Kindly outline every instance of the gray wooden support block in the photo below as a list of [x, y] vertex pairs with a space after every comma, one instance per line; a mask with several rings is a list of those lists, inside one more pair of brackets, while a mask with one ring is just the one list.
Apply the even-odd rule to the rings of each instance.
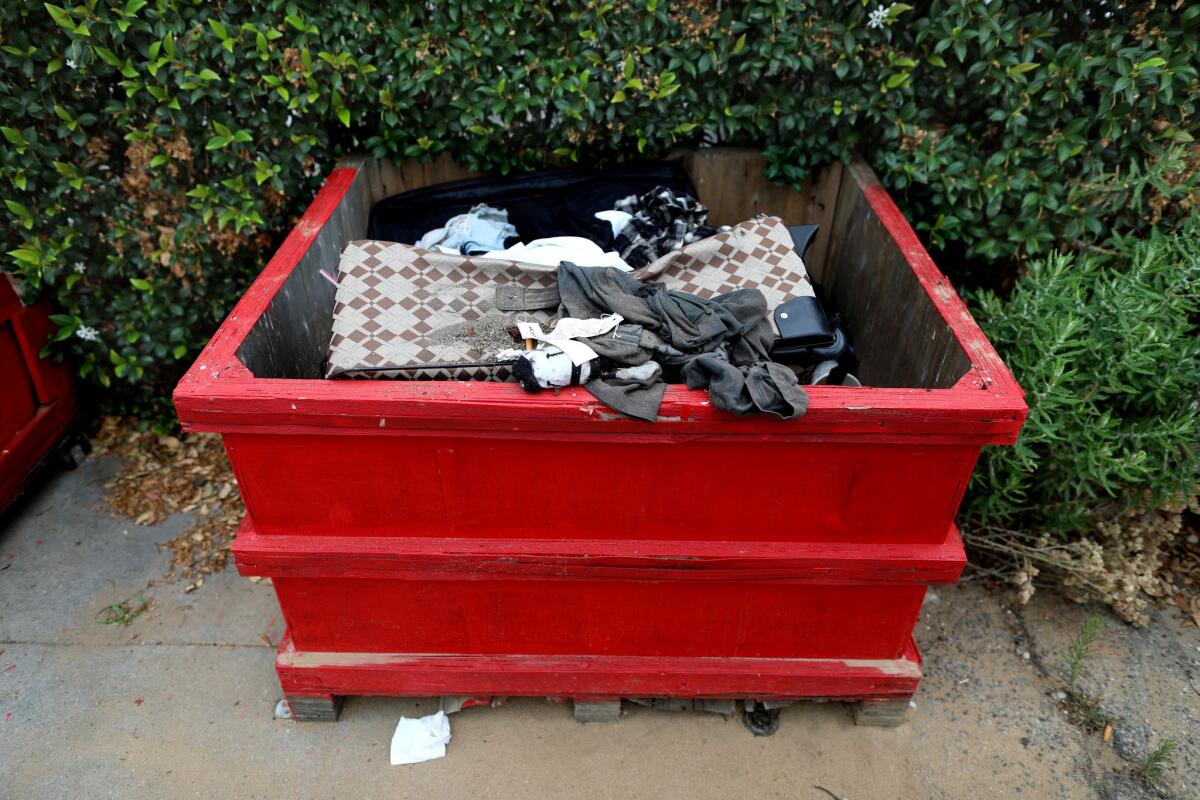
[[621, 700], [592, 701], [574, 701], [574, 714], [576, 721], [585, 723], [594, 722], [615, 722], [620, 718]]
[[325, 695], [323, 696], [287, 696], [286, 700], [293, 719], [302, 721], [337, 722], [343, 698], [341, 696]]
[[728, 717], [736, 713], [736, 701], [732, 699], [697, 699], [695, 702], [695, 709], [699, 711], [718, 714]]
[[906, 698], [901, 700], [875, 700], [858, 702], [854, 704], [854, 721], [856, 725], [879, 727], [897, 727], [905, 722], [910, 701]]

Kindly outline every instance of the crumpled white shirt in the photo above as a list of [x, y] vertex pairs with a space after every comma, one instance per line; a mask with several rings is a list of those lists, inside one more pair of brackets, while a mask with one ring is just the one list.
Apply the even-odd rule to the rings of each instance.
[[528, 243], [519, 243], [503, 250], [495, 250], [484, 253], [478, 257], [502, 259], [542, 265], [556, 266], [563, 261], [569, 261], [579, 266], [609, 266], [627, 272], [632, 270], [615, 251], [605, 252], [594, 242], [586, 238], [569, 236], [536, 239]]

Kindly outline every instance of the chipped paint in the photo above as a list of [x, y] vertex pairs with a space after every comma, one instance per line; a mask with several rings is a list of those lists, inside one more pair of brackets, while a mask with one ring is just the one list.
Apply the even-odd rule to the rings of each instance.
[[[313, 238], [319, 233], [323, 225], [323, 221], [319, 222], [306, 217], [302, 217], [295, 227], [294, 230], [306, 238]], [[288, 275], [282, 275], [285, 279]]]
[[[520, 661], [529, 661], [531, 668], [539, 661], [557, 661], [562, 657], [552, 656], [481, 656], [470, 654], [390, 653], [358, 652], [315, 652], [298, 651], [292, 646], [278, 654], [277, 664], [282, 667], [311, 668], [416, 665], [423, 661], [442, 659], [461, 659], [466, 661], [514, 658]], [[919, 662], [902, 658], [898, 659], [747, 658], [709, 657], [700, 656], [687, 659], [701, 664], [718, 662], [733, 665], [785, 665], [789, 667], [841, 668], [877, 674], [881, 676], [921, 679], [922, 673]], [[606, 656], [584, 657], [597, 662], [593, 667], [602, 670]]]
[[[866, 659], [845, 659], [837, 662], [850, 669], [873, 669], [885, 675], [920, 679], [922, 676], [921, 669], [918, 663], [905, 659], [870, 660]], [[822, 661], [816, 659], [812, 661]]]

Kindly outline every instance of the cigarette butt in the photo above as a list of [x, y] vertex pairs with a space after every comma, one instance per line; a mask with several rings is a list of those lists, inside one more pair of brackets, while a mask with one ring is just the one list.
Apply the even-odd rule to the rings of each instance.
[[532, 351], [535, 347], [535, 341], [531, 338], [526, 338], [525, 341], [525, 347], [527, 351]]

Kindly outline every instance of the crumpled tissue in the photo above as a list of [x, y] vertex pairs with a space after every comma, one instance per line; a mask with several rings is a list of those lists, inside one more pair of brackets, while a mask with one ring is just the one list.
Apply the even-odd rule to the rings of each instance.
[[437, 713], [416, 719], [401, 717], [391, 740], [390, 761], [391, 765], [412, 764], [443, 757], [446, 753], [446, 745], [451, 737], [449, 718], [440, 709]]

